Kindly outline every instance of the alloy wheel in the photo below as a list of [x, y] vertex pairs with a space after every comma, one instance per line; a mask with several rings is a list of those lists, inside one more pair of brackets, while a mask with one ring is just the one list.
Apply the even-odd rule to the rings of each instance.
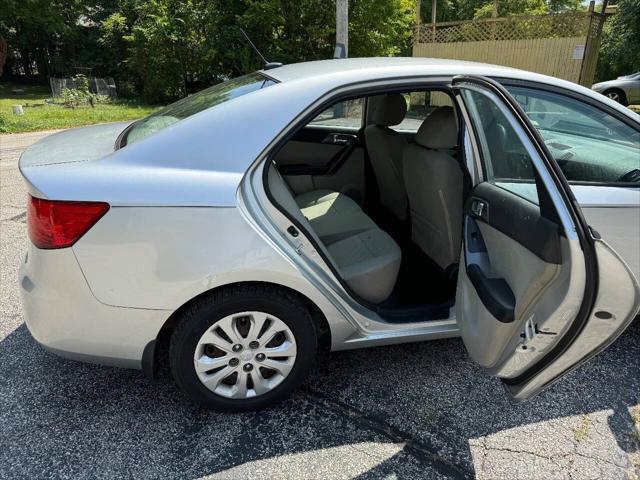
[[616, 91], [610, 91], [612, 92], [608, 92], [606, 96], [611, 99], [619, 103], [621, 103], [621, 101], [620, 94]]

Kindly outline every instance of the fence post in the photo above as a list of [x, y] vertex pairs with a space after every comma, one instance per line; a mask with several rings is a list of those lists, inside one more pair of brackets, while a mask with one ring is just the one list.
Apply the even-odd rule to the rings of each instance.
[[584, 56], [580, 71], [578, 83], [583, 86], [589, 87], [592, 85], [595, 75], [601, 40], [603, 27], [606, 17], [605, 12], [608, 4], [608, 0], [603, 0], [602, 9], [600, 13], [594, 12], [592, 2], [590, 3], [588, 16], [589, 22], [586, 38]]

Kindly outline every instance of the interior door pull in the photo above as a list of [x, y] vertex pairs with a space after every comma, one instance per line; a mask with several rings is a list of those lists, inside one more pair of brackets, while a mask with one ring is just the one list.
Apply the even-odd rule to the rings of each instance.
[[357, 140], [357, 136], [349, 134], [334, 133], [326, 136], [322, 142], [323, 143], [338, 145], [349, 145]]
[[471, 206], [471, 210], [474, 215], [478, 217], [483, 217], [483, 214], [486, 214], [486, 203], [483, 201], [477, 199], [473, 199]]

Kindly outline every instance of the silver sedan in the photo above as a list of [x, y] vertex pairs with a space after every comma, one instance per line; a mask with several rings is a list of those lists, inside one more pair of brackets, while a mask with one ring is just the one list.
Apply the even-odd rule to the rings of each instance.
[[198, 404], [227, 411], [258, 410], [284, 398], [306, 378], [321, 352], [461, 336], [470, 356], [489, 375], [498, 376], [515, 401], [528, 399], [609, 345], [628, 325], [640, 309], [640, 117], [598, 93], [558, 79], [502, 67], [437, 59], [375, 58], [302, 63], [263, 70], [223, 82], [131, 124], [98, 125], [55, 134], [28, 148], [19, 162], [28, 190], [29, 245], [20, 269], [20, 285], [27, 326], [35, 339], [49, 350], [67, 358], [139, 369], [152, 376], [160, 364], [168, 364], [178, 385]]
[[640, 104], [640, 72], [638, 72], [633, 74], [619, 77], [614, 80], [606, 81], [594, 84], [592, 87], [593, 90], [600, 93], [625, 106], [636, 104]]

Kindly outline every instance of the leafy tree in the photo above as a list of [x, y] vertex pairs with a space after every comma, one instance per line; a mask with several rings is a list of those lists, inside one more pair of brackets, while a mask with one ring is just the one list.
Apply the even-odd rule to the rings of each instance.
[[268, 60], [289, 63], [330, 57], [333, 51], [333, 36], [335, 31], [335, 4], [321, 0], [259, 0], [231, 1], [219, 0], [219, 9], [221, 13], [221, 43], [227, 47], [221, 52], [222, 64], [232, 73], [239, 73], [254, 69], [262, 64], [253, 52], [238, 29], [243, 28]]
[[[134, 92], [153, 102], [164, 102], [181, 97], [226, 78], [248, 72], [262, 65], [238, 29], [243, 28], [268, 59], [286, 63], [331, 58], [335, 42], [335, 1], [319, 0], [0, 0], [0, 38], [6, 39], [10, 56], [4, 72], [4, 79], [14, 72], [45, 81], [49, 75], [75, 75], [78, 66], [89, 67], [90, 75], [113, 76], [121, 87], [129, 84]], [[415, 0], [349, 0], [349, 53], [351, 57], [364, 56], [409, 55], [412, 27], [415, 22]], [[606, 26], [605, 44], [608, 51], [602, 57], [602, 64], [611, 70], [623, 70], [637, 64], [638, 44], [638, 0], [621, 0], [620, 15]], [[493, 10], [493, 0], [438, 0], [438, 21], [465, 20], [490, 16]], [[498, 16], [531, 13], [558, 12], [580, 8], [580, 0], [498, 0]], [[422, 0], [422, 21], [430, 22], [431, 0]]]
[[20, 57], [11, 59], [14, 67], [23, 69], [26, 75], [30, 77], [36, 77], [36, 71], [31, 67], [34, 63], [37, 67], [37, 73], [41, 80], [46, 80], [50, 67], [50, 58], [60, 55], [73, 55], [75, 49], [74, 38], [82, 30], [77, 22], [84, 10], [84, 5], [78, 0], [1, 0], [0, 9], [3, 13], [0, 17], [0, 35], [6, 39], [10, 51], [19, 51]]
[[[268, 59], [287, 63], [332, 58], [335, 42], [335, 3], [324, 0], [256, 0], [223, 2], [218, 7], [220, 14], [221, 34], [229, 48], [222, 52], [223, 62], [232, 72], [246, 71], [261, 65], [240, 33], [238, 27], [245, 29], [253, 41]], [[353, 57], [362, 56], [378, 56], [408, 54], [411, 29], [415, 19], [415, 2], [411, 0], [350, 0], [349, 5], [349, 55]]]
[[581, 0], [546, 0], [547, 10], [551, 13], [559, 13], [571, 11], [577, 11], [586, 10], [586, 8], [583, 4]]
[[[410, 55], [411, 50], [410, 41], [412, 33], [412, 27], [415, 22], [415, 0], [351, 0], [349, 15], [349, 56], [356, 57], [385, 56]], [[335, 19], [330, 24], [332, 37], [335, 35]], [[332, 2], [332, 11], [336, 12]], [[332, 38], [332, 46], [334, 42]]]
[[[216, 83], [217, 78], [215, 73], [217, 48], [215, 43], [216, 9], [214, 4], [205, 0], [151, 0], [136, 6], [137, 19], [130, 29], [130, 34], [121, 37], [128, 45], [128, 56], [126, 62], [126, 70], [129, 76], [139, 87], [146, 101], [163, 101], [184, 96], [190, 91], [190, 85], [197, 83], [206, 84]], [[102, 22], [106, 33], [120, 32], [129, 29], [118, 17], [111, 16], [108, 22]], [[119, 41], [116, 34], [111, 38], [105, 34], [104, 41]]]
[[[534, 15], [547, 13], [547, 6], [544, 0], [500, 0], [497, 4], [497, 16], [502, 17], [525, 14]], [[493, 2], [483, 4], [474, 11], [474, 19], [485, 18], [489, 18], [492, 16], [493, 8]]]
[[623, 75], [640, 71], [640, 0], [619, 0], [617, 4], [617, 14], [608, 18], [604, 25], [602, 42], [600, 52], [596, 77], [599, 81], [611, 79]]
[[[497, 16], [500, 17], [513, 15], [555, 13], [579, 10], [583, 8], [581, 0], [497, 0]], [[492, 17], [494, 6], [493, 0], [437, 0], [437, 21], [459, 21]], [[423, 22], [429, 23], [431, 19], [432, 0], [422, 0], [421, 7], [421, 17]]]

